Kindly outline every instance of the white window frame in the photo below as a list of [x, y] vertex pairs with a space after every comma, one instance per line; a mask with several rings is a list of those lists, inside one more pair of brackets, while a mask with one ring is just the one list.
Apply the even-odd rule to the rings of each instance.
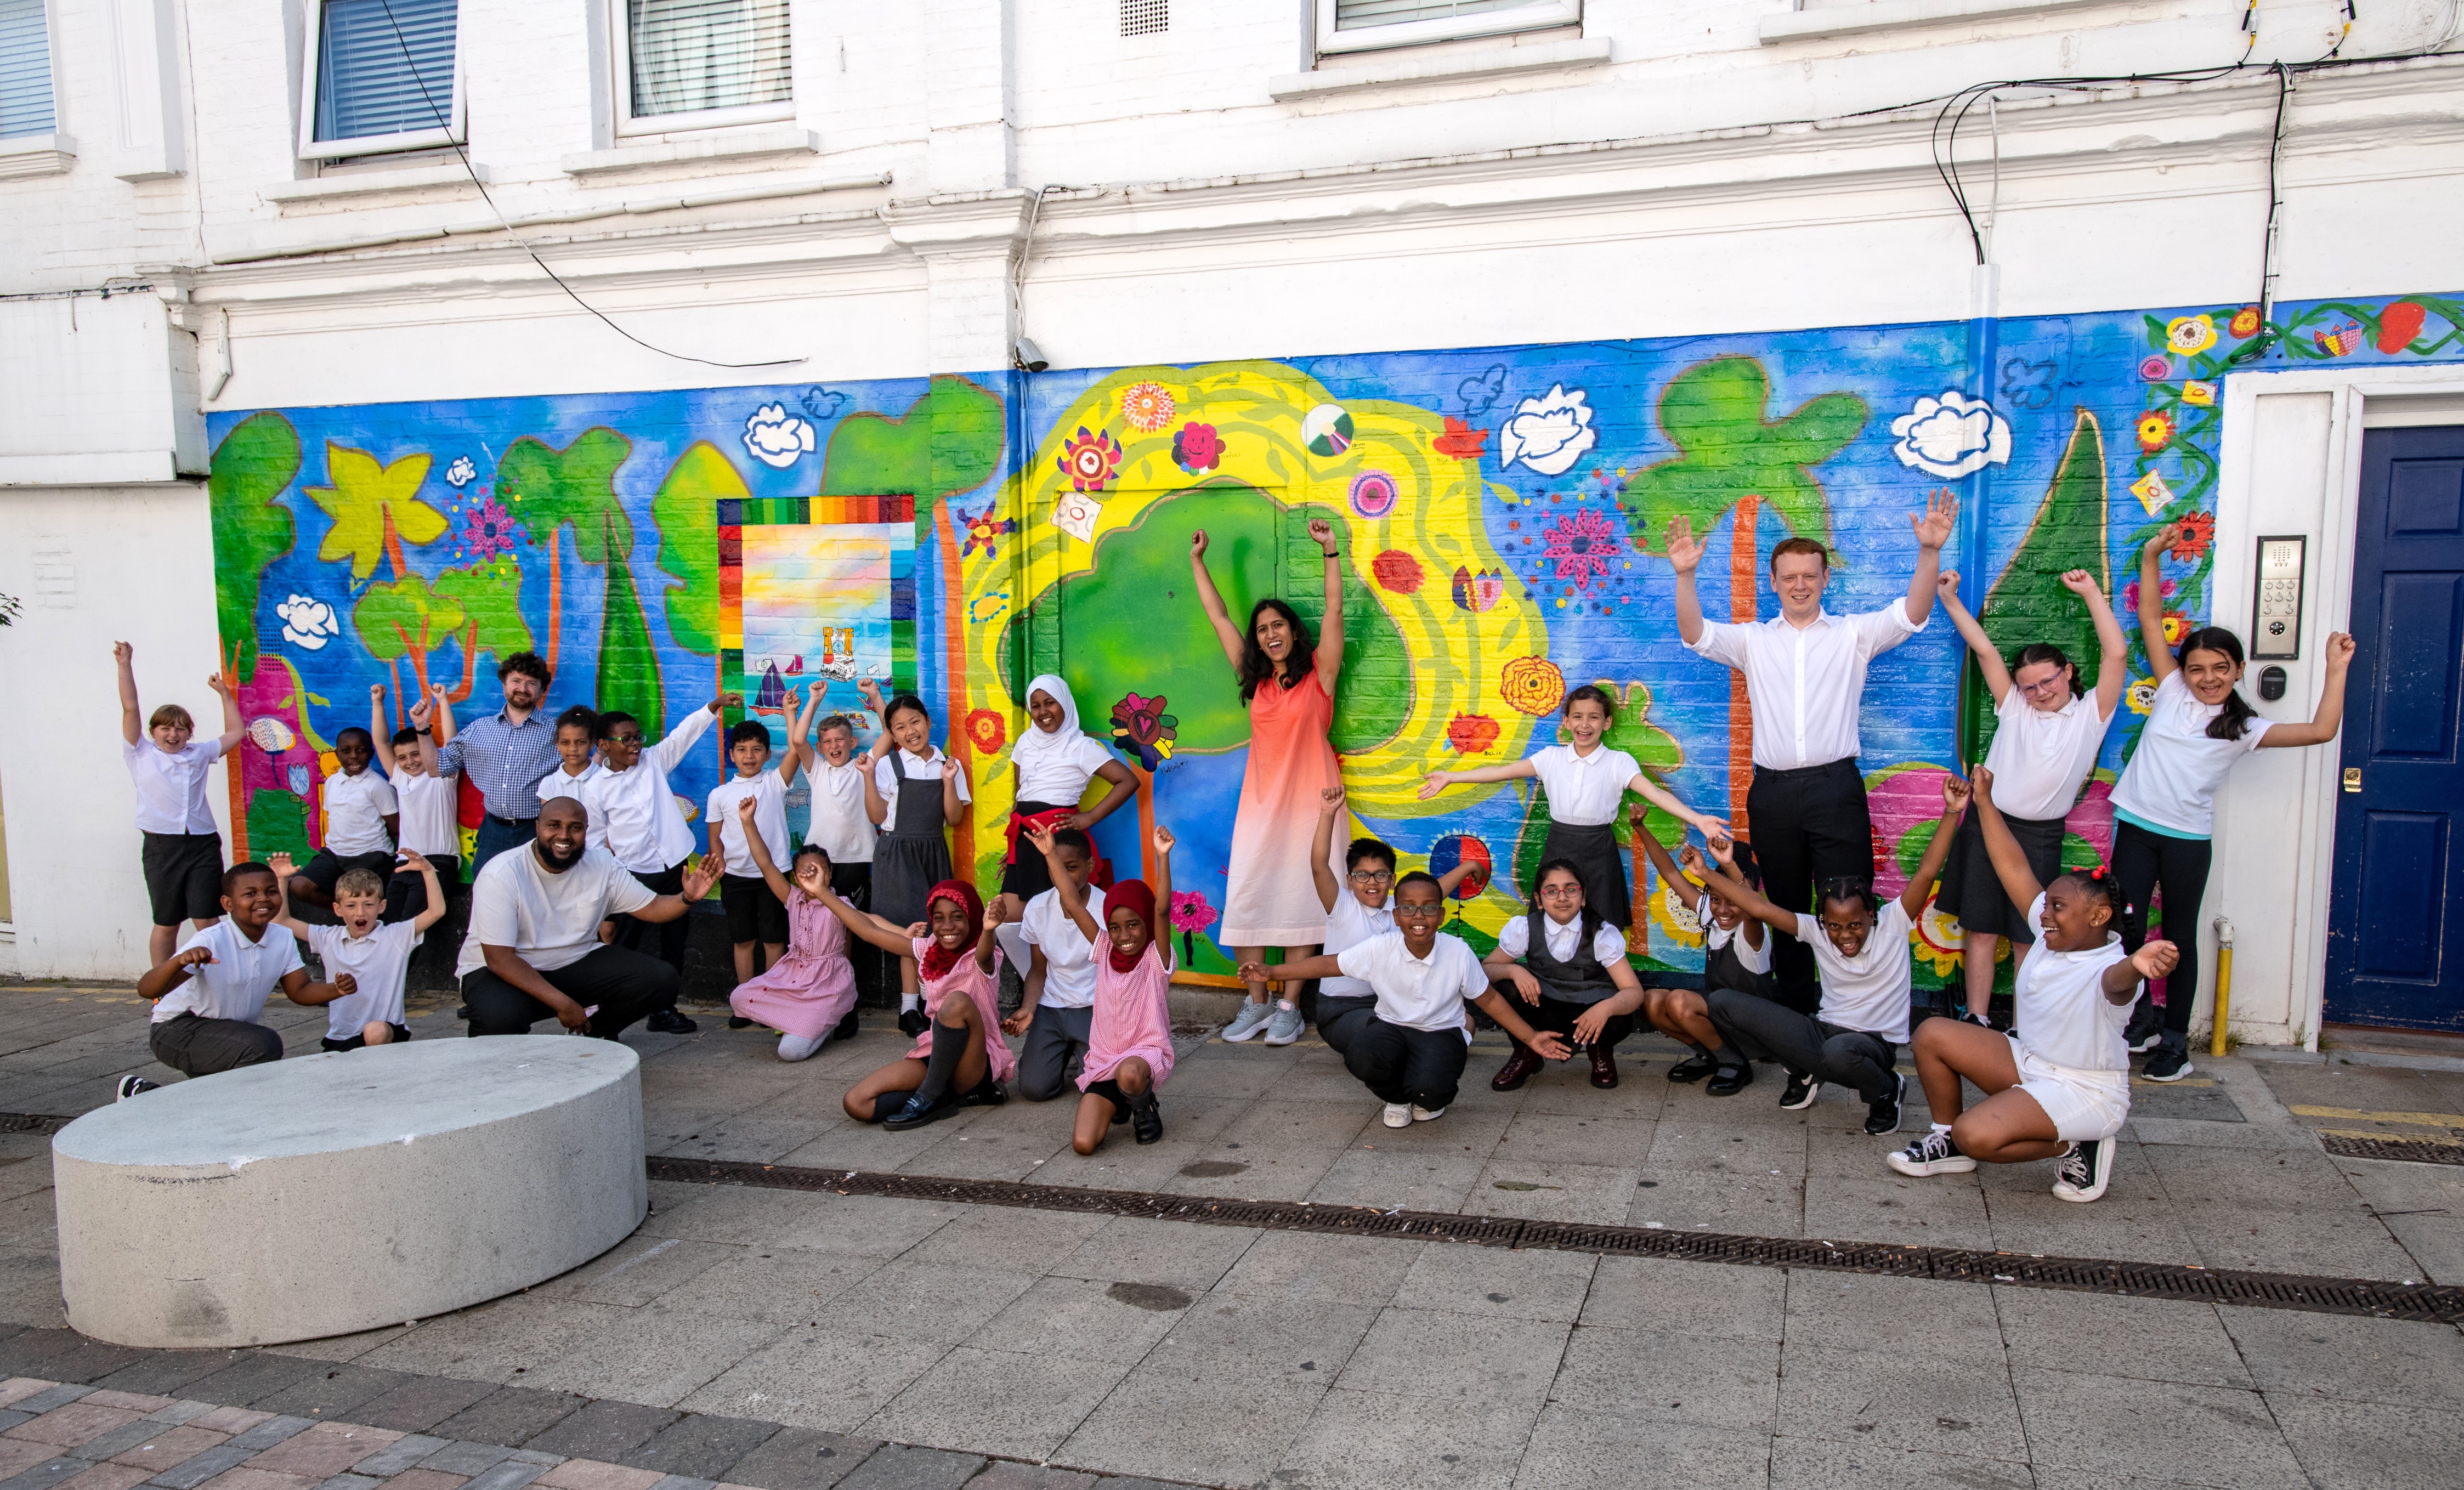
[[1362, 52], [1579, 25], [1582, 18], [1582, 0], [1532, 0], [1527, 4], [1455, 17], [1396, 23], [1337, 31], [1337, 0], [1316, 0], [1316, 51], [1320, 55]]
[[52, 125], [48, 132], [0, 137], [0, 154], [33, 152], [55, 148], [54, 142], [65, 139], [62, 118], [64, 111], [60, 84], [60, 47], [59, 29], [49, 0], [42, 0], [47, 76], [51, 97]]
[[314, 0], [306, 9], [306, 34], [303, 50], [298, 153], [301, 160], [317, 161], [426, 149], [467, 143], [467, 121], [463, 37], [457, 17], [451, 101], [448, 109], [449, 126], [341, 140], [317, 141], [318, 90], [325, 0]]
[[791, 7], [789, 40], [790, 98], [778, 101], [704, 110], [639, 117], [632, 115], [632, 76], [627, 0], [606, 0], [609, 46], [611, 101], [615, 134], [620, 138], [652, 137], [677, 133], [792, 121], [797, 117], [794, 55], [796, 33]]

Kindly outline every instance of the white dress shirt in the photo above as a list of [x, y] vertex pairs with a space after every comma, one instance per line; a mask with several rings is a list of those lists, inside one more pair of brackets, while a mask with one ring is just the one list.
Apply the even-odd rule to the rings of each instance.
[[1427, 958], [1411, 956], [1400, 931], [1371, 938], [1337, 954], [1343, 974], [1365, 980], [1376, 992], [1376, 1017], [1385, 1022], [1426, 1031], [1462, 1031], [1468, 1040], [1463, 1005], [1488, 992], [1490, 977], [1469, 947], [1452, 934], [1438, 933]]
[[136, 826], [143, 832], [163, 835], [206, 835], [219, 832], [208, 803], [206, 781], [209, 766], [222, 755], [220, 737], [194, 739], [178, 753], [165, 753], [149, 737], [123, 745], [123, 757], [137, 794]]
[[1925, 622], [1909, 622], [1903, 598], [1877, 611], [1837, 618], [1824, 610], [1805, 628], [1793, 627], [1783, 615], [1750, 625], [1705, 621], [1703, 637], [1689, 646], [1697, 654], [1745, 671], [1753, 721], [1753, 761], [1759, 767], [1784, 771], [1817, 766], [1859, 756], [1859, 716], [1869, 660], [1924, 629]]
[[398, 814], [398, 800], [392, 786], [371, 766], [355, 777], [340, 769], [326, 778], [321, 798], [325, 818], [324, 847], [340, 858], [392, 851], [394, 844], [382, 819]]
[[1549, 747], [1529, 756], [1537, 778], [1548, 794], [1550, 819], [1567, 826], [1595, 826], [1609, 824], [1617, 819], [1624, 792], [1640, 768], [1630, 754], [1599, 744], [1589, 756], [1580, 756], [1571, 744]]
[[399, 807], [400, 846], [431, 859], [453, 858], [459, 856], [458, 784], [456, 778], [404, 772], [392, 781]]
[[2111, 717], [2100, 714], [2095, 693], [2068, 699], [2060, 710], [2051, 712], [2035, 709], [2013, 684], [1996, 710], [1998, 724], [1985, 764], [1991, 771], [1994, 805], [2007, 817], [2038, 821], [2066, 818], [2077, 799], [2081, 782], [2094, 768]]
[[2256, 749], [2270, 722], [2260, 717], [2249, 718], [2238, 740], [2214, 740], [2205, 733], [2223, 707], [2200, 704], [2178, 668], [2158, 684], [2137, 746], [2109, 799], [2117, 812], [2176, 836], [2204, 839], [2212, 836], [2214, 793], [2233, 765], [2243, 756]]
[[[1336, 955], [1375, 937], [1396, 931], [1391, 893], [1385, 905], [1373, 911], [1347, 889], [1339, 889], [1335, 907], [1328, 913], [1320, 949], [1323, 955]], [[1349, 976], [1320, 978], [1318, 992], [1321, 997], [1371, 997], [1375, 992], [1364, 979]]]
[[784, 805], [785, 786], [776, 766], [766, 765], [752, 778], [732, 777], [711, 791], [705, 805], [706, 821], [717, 826], [725, 858], [724, 872], [734, 876], [759, 878], [762, 872], [752, 856], [737, 811], [737, 802], [749, 797], [757, 802], [754, 819], [773, 866], [785, 875], [793, 870]]
[[[1093, 1001], [1097, 973], [1094, 946], [1063, 909], [1056, 889], [1046, 889], [1026, 902], [1022, 917], [1023, 938], [1028, 946], [1043, 950], [1046, 974], [1039, 1004], [1058, 1008], [1090, 1007]], [[1101, 931], [1105, 923], [1105, 897], [1101, 888], [1089, 884], [1083, 891], [1088, 910]]]
[[1050, 752], [1039, 753], [1030, 767], [1021, 770], [1016, 787], [1016, 800], [1076, 806], [1096, 773], [1114, 759], [1111, 752], [1091, 737], [1079, 733]]
[[846, 764], [835, 766], [818, 757], [808, 765], [809, 813], [805, 843], [819, 844], [834, 866], [870, 863], [877, 830], [866, 811], [863, 778], [867, 769], [862, 756], [851, 756]]
[[[1544, 913], [1544, 940], [1550, 955], [1562, 964], [1571, 961], [1576, 954], [1580, 934], [1581, 916], [1563, 924]], [[1603, 924], [1595, 932], [1592, 953], [1605, 968], [1625, 962], [1626, 955], [1625, 935], [1615, 926]], [[1508, 921], [1500, 931], [1496, 950], [1509, 958], [1521, 959], [1529, 953], [1529, 918], [1527, 914]]]
[[457, 958], [456, 979], [485, 966], [485, 945], [509, 946], [534, 970], [544, 972], [569, 966], [598, 950], [600, 922], [640, 909], [659, 898], [603, 849], [586, 849], [579, 861], [561, 875], [540, 866], [535, 844], [525, 844], [495, 855], [480, 871], [473, 886], [468, 934]]
[[304, 969], [295, 938], [288, 932], [271, 925], [260, 939], [252, 943], [227, 916], [202, 929], [189, 925], [183, 931], [177, 945], [180, 952], [200, 944], [209, 947], [215, 961], [189, 968], [187, 980], [156, 1001], [151, 1022], [165, 1022], [187, 1012], [208, 1018], [257, 1023], [267, 999], [288, 973]]
[[692, 857], [695, 841], [667, 779], [716, 715], [707, 707], [695, 710], [656, 744], [643, 748], [633, 767], [622, 772], [605, 769], [583, 781], [581, 798], [595, 822], [604, 820], [607, 851], [626, 868], [635, 874], [657, 874]]
[[1741, 921], [1736, 928], [1723, 929], [1715, 919], [1709, 894], [1705, 892], [1697, 899], [1696, 913], [1706, 936], [1706, 953], [1716, 952], [1733, 944], [1741, 966], [1748, 972], [1759, 975], [1768, 974], [1771, 969], [1771, 933], [1765, 927], [1761, 946], [1755, 946], [1746, 935], [1747, 929], [1753, 924], [1749, 919]]
[[352, 975], [357, 992], [328, 1004], [328, 1038], [342, 1041], [363, 1035], [367, 1022], [380, 1021], [398, 1026], [404, 1024], [404, 1000], [407, 962], [421, 936], [410, 920], [375, 926], [366, 937], [352, 938], [344, 926], [310, 925], [309, 942], [322, 963], [328, 982], [343, 972]]
[[[938, 796], [944, 763], [948, 761], [946, 754], [936, 747], [929, 756], [919, 759], [904, 749], [895, 749], [876, 761], [873, 768], [876, 789], [888, 806], [884, 824], [895, 824], [897, 821], [897, 797], [902, 781], [912, 781]], [[957, 795], [961, 803], [972, 803], [971, 791], [965, 771], [961, 768], [955, 772]]]

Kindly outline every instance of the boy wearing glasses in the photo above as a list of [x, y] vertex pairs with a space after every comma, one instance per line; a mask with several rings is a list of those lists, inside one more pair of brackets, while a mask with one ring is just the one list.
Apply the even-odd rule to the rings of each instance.
[[[1327, 917], [1320, 951], [1330, 958], [1371, 939], [1397, 930], [1391, 905], [1397, 861], [1395, 850], [1377, 838], [1364, 837], [1353, 840], [1345, 853], [1346, 878], [1339, 882], [1331, 866], [1333, 825], [1344, 814], [1345, 791], [1339, 783], [1321, 790], [1321, 809], [1309, 858], [1316, 889]], [[1362, 978], [1339, 975], [1319, 980], [1314, 1013], [1321, 1039], [1339, 1054], [1348, 1053], [1354, 1033], [1371, 1018], [1376, 1003], [1374, 990]], [[1444, 895], [1450, 895], [1474, 866], [1464, 863], [1438, 881]]]

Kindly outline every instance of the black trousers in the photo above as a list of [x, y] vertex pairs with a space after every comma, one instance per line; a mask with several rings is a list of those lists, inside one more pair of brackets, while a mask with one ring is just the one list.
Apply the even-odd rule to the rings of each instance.
[[1793, 1072], [1808, 1073], [1821, 1081], [1852, 1087], [1868, 1103], [1893, 1093], [1896, 1049], [1883, 1036], [1826, 1023], [1754, 995], [1720, 988], [1705, 993], [1708, 1017], [1729, 1044], [1749, 1060], [1773, 1059]]
[[[890, 954], [870, 943], [851, 935], [847, 938], [847, 954], [854, 975], [859, 1006], [890, 1003], [890, 996], [898, 992], [899, 984]], [[859, 911], [871, 910], [871, 866], [870, 863], [833, 864], [831, 867], [831, 890]]]
[[284, 1045], [279, 1033], [259, 1023], [203, 1017], [190, 1012], [149, 1026], [149, 1050], [159, 1062], [192, 1078], [281, 1060]]
[[1315, 1016], [1320, 1036], [1330, 1047], [1339, 1054], [1348, 1054], [1355, 1037], [1375, 1016], [1376, 1000], [1374, 996], [1330, 996], [1320, 992], [1315, 1000]]
[[[2163, 1045], [2177, 1053], [2187, 1052], [2189, 1024], [2198, 986], [2198, 919], [2212, 858], [2211, 841], [2176, 838], [2150, 832], [2125, 821], [2115, 822], [2112, 866], [2127, 904], [2120, 925], [2124, 949], [2134, 953], [2147, 939], [2147, 906], [2161, 887], [2165, 904], [2165, 931], [2180, 952], [2176, 968], [2167, 976], [2167, 999], [2162, 1010]], [[2143, 1027], [2156, 1016], [2151, 994], [2144, 984], [2132, 1022]]]
[[[1864, 784], [1854, 758], [1786, 772], [1756, 767], [1747, 801], [1751, 843], [1763, 875], [1763, 893], [1780, 908], [1802, 913], [1815, 911], [1814, 887], [1817, 882], [1842, 877], [1871, 878], [1875, 874], [1871, 822]], [[1812, 952], [1793, 937], [1774, 931], [1771, 965], [1777, 1001], [1807, 1016], [1819, 1006], [1818, 969]]]
[[[414, 870], [397, 869], [388, 880], [386, 905], [380, 920], [388, 924], [414, 919], [428, 909], [424, 876]], [[444, 856], [428, 860], [437, 872], [440, 887], [450, 900], [458, 883], [458, 856]]]
[[1373, 1015], [1353, 1031], [1349, 1049], [1344, 1052], [1347, 1069], [1383, 1102], [1391, 1105], [1411, 1104], [1433, 1112], [1453, 1105], [1466, 1062], [1468, 1046], [1460, 1029], [1427, 1031], [1390, 1023]]
[[[674, 970], [680, 980], [689, 932], [690, 912], [664, 923], [648, 923], [627, 914], [616, 917], [617, 932], [615, 945], [629, 951], [641, 951], [648, 941], [652, 954]], [[679, 894], [683, 887], [684, 865], [681, 861], [652, 875], [636, 875], [641, 884], [657, 895]]]
[[[1574, 1024], [1593, 1005], [1555, 998], [1544, 993], [1536, 1006], [1525, 1002], [1509, 982], [1496, 985], [1501, 995], [1510, 1000], [1515, 1010], [1534, 1030], [1557, 1033], [1571, 1044], [1575, 1044]], [[1608, 1019], [1596, 1042], [1599, 1048], [1612, 1050], [1638, 1028], [1636, 1015], [1620, 1015]]]
[[1091, 1036], [1092, 1006], [1063, 1008], [1039, 1005], [1035, 1010], [1017, 1061], [1015, 1092], [1025, 1101], [1043, 1102], [1075, 1089], [1075, 1076], [1087, 1056]]
[[[624, 1029], [660, 1010], [674, 1008], [681, 981], [673, 968], [652, 956], [620, 947], [602, 946], [576, 962], [539, 975], [548, 984], [585, 1008], [598, 1007], [587, 1031], [594, 1036], [612, 1040]], [[483, 967], [466, 975], [461, 982], [462, 1000], [471, 1011], [468, 1031], [471, 1036], [526, 1034], [539, 1021], [556, 1018], [550, 1007]]]

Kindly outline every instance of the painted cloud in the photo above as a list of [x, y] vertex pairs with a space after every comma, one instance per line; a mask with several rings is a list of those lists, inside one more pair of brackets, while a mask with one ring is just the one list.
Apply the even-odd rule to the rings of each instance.
[[757, 408], [747, 419], [742, 442], [755, 458], [773, 468], [785, 469], [817, 448], [813, 428], [803, 418], [789, 414], [781, 404], [766, 404]]
[[1597, 442], [1592, 425], [1594, 414], [1583, 389], [1569, 391], [1554, 383], [1546, 397], [1524, 400], [1500, 429], [1499, 460], [1502, 467], [1519, 463], [1543, 475], [1562, 474]]
[[1903, 464], [1944, 478], [1959, 478], [1992, 464], [2007, 464], [2011, 453], [2012, 437], [2009, 423], [1985, 401], [1973, 400], [1955, 390], [1947, 390], [1937, 398], [1918, 398], [1910, 412], [1893, 420], [1894, 452]]
[[458, 492], [475, 478], [476, 467], [467, 454], [456, 457], [451, 463], [446, 474], [447, 481]]
[[275, 614], [283, 622], [283, 637], [288, 644], [305, 650], [319, 650], [340, 633], [339, 619], [329, 603], [295, 593], [275, 606]]

